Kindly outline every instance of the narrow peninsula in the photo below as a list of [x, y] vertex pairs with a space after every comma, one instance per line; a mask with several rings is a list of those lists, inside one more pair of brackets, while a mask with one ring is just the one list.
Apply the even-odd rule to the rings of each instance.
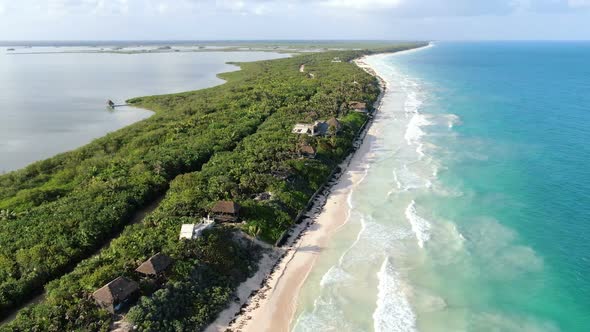
[[[155, 331], [202, 331], [217, 319], [221, 312], [240, 299], [237, 291], [240, 284], [256, 274], [264, 257], [286, 241], [294, 228], [300, 227], [303, 214], [314, 204], [313, 200], [356, 147], [355, 141], [364, 129], [380, 93], [379, 81], [352, 61], [368, 54], [400, 51], [421, 47], [426, 43], [406, 43], [377, 48], [301, 53], [289, 58], [240, 64], [241, 71], [219, 75], [228, 82], [222, 85], [198, 91], [130, 99], [127, 103], [156, 112], [152, 117], [107, 135], [85, 146], [33, 164], [23, 169], [0, 176], [0, 314], [5, 318], [22, 306], [15, 319], [2, 325], [1, 331]], [[44, 294], [39, 303], [24, 305], [40, 294]]]

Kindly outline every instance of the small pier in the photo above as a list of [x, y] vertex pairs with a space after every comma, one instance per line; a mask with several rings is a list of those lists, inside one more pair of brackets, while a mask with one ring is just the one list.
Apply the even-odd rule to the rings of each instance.
[[129, 104], [115, 104], [112, 100], [108, 100], [107, 102], [107, 106], [109, 109], [113, 109], [113, 110], [118, 107], [129, 106]]

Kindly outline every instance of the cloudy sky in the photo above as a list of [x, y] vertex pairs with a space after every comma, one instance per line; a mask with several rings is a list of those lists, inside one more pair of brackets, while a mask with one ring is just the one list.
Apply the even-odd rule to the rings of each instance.
[[590, 39], [590, 0], [0, 0], [0, 40], [129, 40], [172, 39], [195, 40], [222, 39], [441, 39], [447, 40], [480, 39]]

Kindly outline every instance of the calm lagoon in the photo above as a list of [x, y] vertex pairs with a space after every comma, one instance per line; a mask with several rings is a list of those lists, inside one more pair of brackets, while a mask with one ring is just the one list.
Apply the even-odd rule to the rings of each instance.
[[216, 75], [223, 72], [233, 71], [239, 68], [226, 62], [245, 62], [288, 57], [284, 54], [261, 52], [179, 52], [136, 54], [90, 53], [66, 53], [70, 48], [35, 47], [26, 52], [59, 52], [63, 53], [24, 54], [24, 49], [6, 50], [13, 47], [8, 46], [0, 48], [0, 173], [16, 170], [36, 161], [76, 148], [108, 133], [149, 117], [153, 112], [129, 107], [120, 107], [113, 111], [106, 109], [106, 100], [111, 99], [119, 105], [131, 97], [196, 90], [224, 83]]

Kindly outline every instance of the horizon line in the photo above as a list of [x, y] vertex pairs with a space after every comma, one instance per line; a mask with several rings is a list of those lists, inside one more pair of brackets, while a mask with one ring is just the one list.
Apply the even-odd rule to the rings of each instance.
[[509, 42], [546, 41], [590, 41], [590, 39], [337, 39], [339, 38], [331, 39], [327, 38], [313, 39], [274, 39], [271, 38], [267, 39], [0, 39], [0, 42], [165, 42], [251, 42], [423, 42], [430, 41], [437, 42], [472, 41], [488, 41]]

